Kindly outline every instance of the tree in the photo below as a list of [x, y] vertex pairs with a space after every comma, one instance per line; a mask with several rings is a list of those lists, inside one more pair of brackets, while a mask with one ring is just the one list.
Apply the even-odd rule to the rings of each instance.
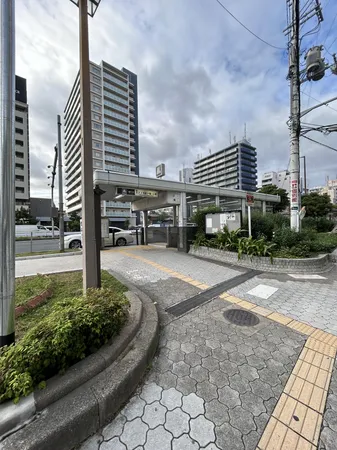
[[165, 222], [169, 217], [169, 214], [164, 211], [161, 211], [158, 216], [157, 219], [157, 220], [161, 222]]
[[130, 220], [129, 219], [125, 219], [124, 224], [125, 229], [128, 229], [130, 225]]
[[329, 195], [325, 193], [325, 194], [321, 195], [317, 193], [309, 193], [311, 194], [306, 194], [302, 196], [302, 206], [305, 206], [306, 210], [306, 217], [324, 217], [328, 214], [333, 210], [333, 206], [330, 199]]
[[15, 211], [15, 222], [17, 225], [28, 224], [36, 224], [37, 222], [31, 215], [29, 209], [28, 209], [21, 207], [20, 209]]
[[276, 212], [280, 212], [286, 209], [289, 205], [289, 201], [288, 194], [286, 190], [278, 187], [275, 185], [268, 185], [270, 186], [265, 186], [261, 188], [258, 192], [266, 194], [275, 195], [279, 195], [281, 200], [280, 203], [274, 204], [273, 205], [273, 211]]
[[76, 212], [72, 212], [69, 217], [70, 219], [70, 221], [68, 223], [68, 230], [71, 231], [80, 231], [80, 217]]

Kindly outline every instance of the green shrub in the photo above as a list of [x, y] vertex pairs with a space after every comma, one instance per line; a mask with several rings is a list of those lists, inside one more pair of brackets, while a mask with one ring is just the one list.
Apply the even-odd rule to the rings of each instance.
[[324, 217], [305, 217], [302, 221], [302, 225], [303, 229], [313, 229], [320, 233], [330, 232], [334, 228], [335, 224], [334, 222]]
[[67, 299], [55, 303], [51, 313], [45, 317], [34, 327], [27, 332], [17, 344], [2, 349], [0, 355], [0, 402], [10, 399], [18, 401], [21, 396], [27, 396], [37, 386], [55, 374], [64, 372], [68, 367], [89, 355], [100, 347], [119, 332], [126, 321], [128, 314], [128, 302], [122, 293], [116, 293], [109, 289], [101, 289], [97, 290], [88, 290], [86, 296]]
[[239, 239], [238, 246], [238, 259], [241, 259], [242, 254], [246, 254], [251, 257], [256, 256], [270, 256], [271, 260], [273, 256], [273, 249], [276, 244], [269, 244], [262, 238], [257, 240], [252, 237], [243, 237]]
[[[251, 223], [252, 235], [253, 239], [258, 239], [262, 237], [269, 241], [273, 240], [272, 239], [274, 230], [275, 230], [283, 226], [289, 225], [289, 219], [290, 218], [278, 213], [273, 214], [269, 213], [264, 215], [261, 212], [257, 211], [252, 213]], [[242, 229], [248, 230], [248, 219], [249, 218], [245, 217], [242, 224]]]
[[317, 252], [329, 253], [333, 251], [337, 248], [337, 234], [324, 233], [320, 233], [318, 234], [317, 234], [315, 239], [310, 242], [310, 249], [312, 252], [319, 253]]

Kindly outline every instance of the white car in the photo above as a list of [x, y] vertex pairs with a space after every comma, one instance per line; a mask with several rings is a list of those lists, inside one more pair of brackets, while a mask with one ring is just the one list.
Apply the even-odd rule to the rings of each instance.
[[[115, 227], [109, 227], [109, 238], [104, 238], [104, 245], [106, 246], [113, 245], [113, 233], [115, 237], [115, 245], [120, 246], [124, 246], [128, 244], [132, 244], [134, 241], [131, 231], [123, 230], [119, 228]], [[67, 249], [74, 249], [82, 247], [82, 237], [81, 233], [69, 235], [64, 237], [64, 247]]]

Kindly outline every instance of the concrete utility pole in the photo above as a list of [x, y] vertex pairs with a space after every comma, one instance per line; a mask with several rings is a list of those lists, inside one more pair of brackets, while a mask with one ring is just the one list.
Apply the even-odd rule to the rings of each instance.
[[0, 7], [0, 131], [0, 250], [0, 347], [14, 343], [15, 337], [15, 237], [15, 149], [14, 120], [15, 112], [14, 108], [15, 102], [15, 0], [1, 0]]
[[291, 21], [291, 33], [289, 53], [289, 68], [290, 90], [290, 178], [290, 224], [292, 229], [299, 231], [300, 227], [299, 213], [301, 206], [299, 187], [300, 183], [300, 151], [299, 147], [300, 135], [300, 56], [299, 39], [300, 17], [300, 0], [292, 0]]
[[[55, 236], [54, 223], [54, 191], [55, 183], [56, 167], [58, 156], [58, 149], [56, 145], [54, 148], [54, 160], [52, 168], [52, 176], [47, 178], [51, 178], [51, 218], [52, 234], [52, 238], [56, 237]], [[48, 168], [50, 167], [49, 165]]]
[[307, 178], [306, 161], [306, 156], [302, 156], [299, 158], [303, 159], [303, 164], [304, 180], [304, 194], [308, 193], [307, 192]]
[[90, 84], [88, 28], [88, 4], [87, 0], [79, 0], [80, 44], [80, 85], [81, 107], [81, 124], [82, 144], [81, 151], [82, 173], [82, 234], [83, 256], [83, 288], [84, 292], [89, 288], [94, 287], [98, 287], [96, 260], [96, 245], [95, 222], [94, 200], [93, 179], [92, 140], [91, 119], [91, 107]]
[[59, 195], [59, 233], [60, 251], [64, 253], [64, 215], [63, 194], [63, 180], [62, 159], [62, 155], [61, 132], [61, 119], [60, 115], [57, 115], [58, 139], [58, 173]]

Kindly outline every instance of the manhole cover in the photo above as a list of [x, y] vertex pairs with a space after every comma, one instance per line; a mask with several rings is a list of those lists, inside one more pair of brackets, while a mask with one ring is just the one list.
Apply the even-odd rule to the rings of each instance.
[[232, 323], [239, 326], [254, 326], [258, 324], [259, 322], [259, 318], [254, 314], [248, 311], [240, 309], [231, 309], [224, 312], [224, 317]]

